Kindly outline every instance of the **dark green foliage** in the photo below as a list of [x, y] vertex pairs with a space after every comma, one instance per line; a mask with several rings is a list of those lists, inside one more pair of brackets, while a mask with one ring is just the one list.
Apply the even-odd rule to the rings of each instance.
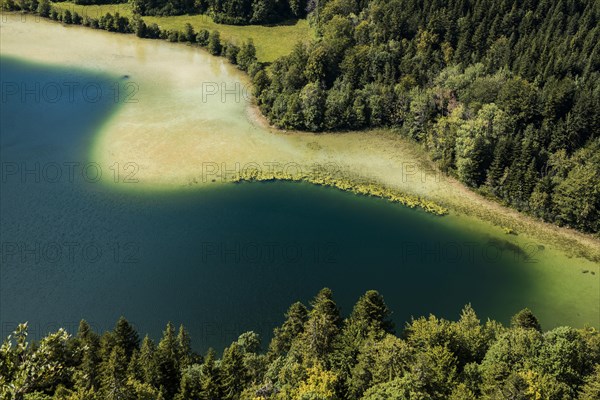
[[74, 0], [72, 1], [76, 4], [85, 5], [93, 5], [110, 4], [114, 4], [125, 3], [128, 1], [126, 0]]
[[161, 32], [160, 28], [159, 27], [156, 23], [154, 23], [147, 27], [146, 35], [145, 37], [149, 38], [156, 39], [160, 38]]
[[169, 322], [167, 325], [162, 338], [158, 345], [156, 353], [156, 357], [158, 369], [158, 376], [157, 378], [158, 386], [161, 387], [168, 399], [172, 399], [179, 389], [180, 373], [180, 366], [181, 360], [179, 350], [179, 345], [173, 325]]
[[273, 338], [269, 346], [269, 353], [273, 358], [284, 355], [289, 351], [293, 342], [304, 330], [304, 325], [308, 318], [308, 311], [302, 303], [296, 302], [290, 307], [285, 315], [286, 319], [282, 326], [275, 328]]
[[83, 18], [76, 12], [74, 12], [72, 16], [72, 23], [77, 25], [81, 25], [83, 20]]
[[238, 55], [240, 51], [239, 47], [232, 43], [226, 43], [225, 48], [224, 54], [227, 59], [230, 63], [235, 65], [238, 64]]
[[147, 336], [143, 340], [140, 348], [139, 357], [139, 362], [141, 369], [141, 378], [144, 383], [152, 385], [158, 385], [160, 372], [158, 363], [157, 350], [153, 341]]
[[[174, 15], [207, 13], [218, 23], [238, 25], [273, 23], [292, 18], [305, 18], [305, 10], [303, 6], [303, 1], [292, 0], [179, 0], [132, 0], [131, 2], [134, 13], [142, 15], [170, 16]], [[111, 0], [78, 0], [82, 1], [113, 1]]]
[[41, 0], [38, 5], [37, 11], [42, 17], [46, 17], [46, 18], [50, 16], [51, 8], [50, 1], [48, 0]]
[[135, 329], [124, 317], [120, 317], [117, 323], [113, 332], [115, 343], [115, 345], [121, 347], [124, 351], [126, 359], [129, 360], [134, 350], [139, 350], [139, 337]]
[[133, 400], [133, 390], [129, 385], [127, 381], [127, 366], [126, 355], [123, 349], [118, 345], [112, 348], [109, 358], [103, 361], [101, 376], [100, 392], [103, 399], [110, 400]]
[[163, 16], [187, 14], [191, 14], [195, 12], [195, 5], [193, 0], [133, 0], [130, 2], [133, 12], [140, 15], [152, 15]]
[[136, 35], [137, 37], [144, 38], [147, 36], [148, 32], [148, 28], [145, 22], [137, 15], [135, 15], [133, 19], [132, 24], [133, 31]]
[[208, 43], [207, 47], [209, 52], [214, 55], [221, 55], [222, 50], [222, 46], [220, 38], [220, 33], [217, 31], [212, 31], [209, 36]]
[[215, 363], [215, 354], [213, 350], [209, 349], [205, 357], [205, 361], [202, 367], [201, 381], [202, 395], [202, 400], [219, 400], [221, 393], [220, 389], [221, 387], [220, 372]]
[[101, 359], [100, 352], [100, 339], [98, 335], [92, 331], [86, 320], [82, 320], [79, 325], [79, 329], [76, 337], [76, 341], [79, 346], [81, 356], [79, 369], [75, 372], [74, 377], [77, 386], [85, 390], [93, 389], [98, 390], [100, 385], [99, 376], [99, 368]]
[[202, 47], [206, 47], [207, 46], [209, 42], [209, 38], [210, 34], [208, 30], [202, 30], [199, 31], [196, 35], [196, 43]]
[[[555, 171], [551, 163], [559, 156], [579, 159], [578, 153], [597, 154], [600, 135], [600, 64], [598, 56], [600, 10], [595, 0], [579, 0], [566, 2], [515, 2], [511, 0], [451, 0], [442, 2], [433, 0], [374, 0], [368, 1], [332, 0], [321, 4], [311, 15], [320, 36], [308, 46], [276, 61], [271, 66], [268, 86], [258, 91], [258, 104], [271, 123], [282, 128], [314, 131], [360, 129], [368, 127], [393, 127], [423, 144], [443, 171], [458, 178], [467, 185], [493, 195], [519, 210], [531, 213], [549, 221], [594, 233], [599, 232], [598, 192], [598, 162], [569, 162], [567, 170]], [[309, 5], [311, 10], [317, 6], [316, 2]], [[260, 85], [266, 82], [262, 75]]]
[[195, 43], [196, 41], [196, 34], [191, 24], [187, 23], [186, 23], [184, 31], [182, 37], [184, 37], [187, 42], [191, 43]]
[[[306, 362], [310, 363], [317, 362], [327, 365], [333, 349], [335, 340], [340, 331], [341, 323], [341, 319], [338, 307], [334, 301], [332, 292], [329, 288], [324, 288], [316, 295], [311, 304], [312, 307], [305, 322], [303, 331], [292, 345], [292, 349], [300, 353]], [[296, 350], [293, 346], [297, 346]]]
[[[342, 322], [330, 289], [323, 289], [315, 296], [309, 311], [299, 302], [291, 306], [281, 327], [277, 328], [266, 355], [260, 354], [260, 339], [255, 332], [246, 332], [224, 350], [222, 359], [217, 360], [211, 348], [203, 359], [192, 354], [189, 335], [182, 326], [177, 332], [169, 322], [157, 347], [145, 336], [138, 351], [134, 330], [124, 319], [120, 319], [114, 331], [103, 334], [101, 338], [82, 320], [76, 337], [71, 338], [63, 330], [45, 337], [37, 344], [27, 343], [27, 324], [20, 325], [15, 333], [0, 346], [0, 395], [6, 399], [61, 400], [123, 400], [340, 399], [503, 400], [507, 399], [596, 400], [600, 392], [600, 332], [592, 328], [579, 329], [560, 327], [544, 333], [538, 331], [539, 324], [528, 310], [522, 311], [514, 317], [512, 327], [504, 327], [493, 320], [482, 324], [469, 304], [464, 308], [457, 322], [432, 317], [413, 319], [399, 337], [394, 335], [389, 318], [390, 312], [378, 291], [368, 291], [358, 300], [349, 316]], [[123, 346], [133, 348], [129, 359]]]
[[256, 57], [256, 49], [252, 40], [253, 39], [249, 39], [248, 41], [243, 43], [237, 55], [237, 63], [240, 69], [245, 70], [243, 71], [248, 71], [251, 65], [256, 62], [257, 58]]
[[185, 368], [182, 372], [182, 375], [179, 392], [175, 398], [177, 400], [187, 400], [200, 399], [203, 393], [202, 386], [202, 365], [195, 364]]
[[62, 22], [63, 22], [67, 24], [71, 24], [73, 23], [72, 16], [71, 12], [69, 10], [65, 10], [62, 17]]
[[175, 31], [170, 31], [167, 36], [167, 40], [170, 42], [178, 42], [179, 40], [179, 32]]
[[533, 329], [539, 332], [542, 332], [541, 326], [538, 320], [532, 312], [527, 308], [525, 308], [513, 316], [511, 320], [511, 325], [516, 328]]
[[221, 392], [224, 400], [233, 400], [238, 399], [245, 386], [249, 379], [248, 373], [244, 363], [244, 357], [243, 352], [237, 342], [235, 342], [225, 350], [220, 365], [220, 376]]

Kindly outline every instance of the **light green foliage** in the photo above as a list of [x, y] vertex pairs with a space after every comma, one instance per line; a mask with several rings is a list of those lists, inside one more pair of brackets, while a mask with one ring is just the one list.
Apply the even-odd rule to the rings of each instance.
[[248, 372], [244, 364], [244, 354], [237, 342], [235, 342], [225, 350], [220, 364], [221, 382], [221, 391], [224, 400], [231, 400], [238, 399], [246, 384], [249, 380]]
[[249, 39], [243, 43], [237, 56], [237, 63], [241, 70], [248, 71], [251, 65], [257, 61], [256, 54], [256, 49], [253, 40]]
[[300, 303], [294, 303], [287, 312], [285, 322], [277, 329], [266, 354], [260, 354], [260, 337], [252, 331], [243, 333], [224, 352], [219, 360], [211, 348], [202, 360], [191, 351], [191, 341], [184, 326], [177, 331], [169, 322], [157, 347], [147, 336], [128, 358], [122, 344], [136, 344], [137, 332], [122, 318], [114, 330], [98, 337], [85, 321], [81, 322], [77, 336], [72, 338], [63, 330], [50, 334], [34, 345], [28, 341], [26, 324], [21, 325], [0, 347], [0, 399], [5, 400], [341, 400], [349, 399], [430, 400], [586, 400], [597, 399], [600, 392], [600, 333], [594, 328], [579, 329], [560, 327], [543, 333], [538, 330], [538, 321], [529, 310], [520, 311], [513, 319], [513, 327], [505, 327], [494, 321], [481, 322], [470, 305], [465, 306], [456, 322], [431, 316], [412, 320], [399, 337], [393, 333], [389, 310], [379, 292], [369, 291], [359, 298], [351, 313], [343, 322], [331, 291], [325, 288], [316, 295], [309, 311]]
[[215, 354], [213, 350], [209, 349], [205, 357], [205, 360], [201, 370], [201, 378], [202, 400], [215, 400], [220, 399], [220, 392], [221, 383], [219, 370], [215, 362]]
[[532, 329], [514, 328], [501, 335], [498, 339], [490, 348], [486, 354], [482, 363], [483, 375], [483, 385], [484, 389], [493, 390], [498, 386], [499, 382], [505, 381], [515, 370], [526, 370], [530, 368], [538, 356], [543, 343], [543, 336], [537, 331]]
[[127, 361], [125, 352], [121, 346], [114, 346], [108, 359], [103, 361], [100, 378], [100, 392], [103, 399], [110, 400], [129, 400], [134, 398], [134, 391], [127, 381]]
[[202, 386], [202, 366], [197, 364], [192, 365], [184, 368], [182, 374], [179, 392], [176, 397], [177, 400], [200, 399], [203, 393]]
[[318, 364], [307, 369], [307, 376], [305, 380], [301, 381], [297, 389], [293, 395], [293, 399], [304, 400], [337, 400], [336, 390], [337, 377], [334, 372], [325, 370]]
[[0, 398], [18, 399], [25, 394], [53, 387], [65, 380], [72, 372], [67, 361], [76, 356], [69, 349], [68, 344], [69, 336], [65, 330], [61, 329], [54, 333], [44, 337], [36, 347], [31, 347], [27, 340], [28, 330], [27, 323], [19, 325], [12, 335], [5, 340], [0, 348]]
[[561, 222], [572, 225], [577, 228], [594, 232], [600, 230], [600, 139], [597, 139], [587, 147], [576, 152], [569, 162], [571, 166], [564, 180], [558, 180], [553, 199], [557, 217]]
[[591, 400], [600, 398], [600, 364], [596, 364], [595, 369], [593, 374], [589, 375], [586, 379], [585, 385], [581, 389], [579, 400]]
[[491, 163], [492, 159], [492, 146], [509, 125], [509, 119], [507, 115], [493, 103], [482, 106], [477, 114], [476, 118], [468, 120], [459, 126], [456, 132], [456, 166], [459, 179], [470, 186], [479, 186], [485, 181], [485, 172]]
[[285, 315], [286, 319], [282, 326], [275, 328], [272, 341], [269, 346], [269, 355], [276, 357], [286, 354], [290, 349], [293, 342], [304, 330], [304, 324], [306, 323], [308, 316], [308, 311], [302, 303], [296, 302], [289, 308]]
[[382, 340], [364, 342], [357, 357], [357, 362], [351, 372], [351, 377], [349, 391], [353, 396], [358, 397], [370, 386], [390, 381], [394, 379], [402, 376], [410, 370], [410, 365], [414, 360], [414, 350], [404, 341], [388, 333]]
[[340, 330], [341, 320], [338, 308], [332, 297], [332, 291], [327, 288], [323, 288], [315, 297], [311, 304], [312, 307], [309, 313], [308, 318], [304, 326], [304, 330], [300, 335], [297, 341], [292, 344], [292, 348], [297, 344], [297, 350], [307, 365], [312, 365], [316, 363], [328, 364], [330, 355], [334, 345], [334, 341]]

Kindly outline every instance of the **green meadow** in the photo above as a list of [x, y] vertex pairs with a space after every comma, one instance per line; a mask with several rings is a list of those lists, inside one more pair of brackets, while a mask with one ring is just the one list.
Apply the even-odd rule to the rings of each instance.
[[[216, 24], [209, 15], [183, 15], [179, 16], [155, 17], [147, 16], [142, 18], [148, 24], [156, 23], [162, 29], [183, 31], [186, 24], [190, 23], [196, 31], [203, 29], [211, 31], [218, 30], [222, 39], [239, 44], [251, 37], [257, 49], [257, 57], [260, 62], [271, 62], [281, 56], [288, 54], [294, 43], [298, 41], [309, 41], [314, 35], [314, 31], [309, 25], [307, 20], [291, 21], [287, 24], [277, 25], [248, 25], [244, 26]], [[121, 16], [132, 17], [130, 4], [84, 5], [78, 5], [71, 2], [57, 2], [52, 5], [59, 10], [67, 9], [80, 15], [98, 18], [107, 13], [115, 14], [117, 11]]]

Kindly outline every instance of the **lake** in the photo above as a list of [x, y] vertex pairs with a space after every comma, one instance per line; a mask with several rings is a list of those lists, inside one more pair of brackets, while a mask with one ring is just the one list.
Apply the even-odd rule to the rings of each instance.
[[[486, 224], [473, 224], [458, 215], [439, 217], [381, 200], [302, 183], [255, 183], [182, 186], [160, 191], [137, 180], [140, 165], [121, 158], [98, 158], [98, 142], [117, 116], [143, 105], [128, 103], [128, 96], [115, 96], [115, 90], [126, 91], [136, 78], [108, 71], [50, 65], [3, 54], [1, 58], [2, 102], [0, 137], [2, 171], [0, 214], [1, 219], [0, 320], [4, 337], [20, 322], [29, 321], [34, 339], [63, 325], [73, 333], [82, 317], [98, 330], [110, 329], [122, 314], [142, 332], [158, 338], [167, 321], [187, 326], [196, 349], [202, 351], [210, 345], [220, 349], [246, 330], [257, 330], [266, 340], [293, 301], [308, 302], [324, 285], [333, 289], [336, 300], [346, 315], [357, 298], [368, 289], [377, 289], [384, 295], [398, 328], [413, 316], [433, 314], [456, 320], [464, 304], [471, 303], [483, 321], [489, 317], [507, 323], [513, 313], [530, 306], [546, 329], [563, 324], [600, 326], [599, 264], [576, 258], [569, 258], [539, 241], [517, 240]], [[244, 106], [236, 103], [231, 109], [219, 109], [214, 113], [222, 118]], [[120, 140], [111, 129], [111, 142]], [[247, 128], [250, 136], [259, 128]]]

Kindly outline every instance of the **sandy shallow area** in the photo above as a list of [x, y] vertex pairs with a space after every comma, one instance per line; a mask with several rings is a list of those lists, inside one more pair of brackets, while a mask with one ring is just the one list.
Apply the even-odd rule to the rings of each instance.
[[30, 16], [5, 15], [0, 24], [1, 54], [59, 66], [78, 68], [119, 77], [127, 76], [128, 82], [135, 84], [131, 101], [122, 101], [118, 110], [99, 131], [90, 152], [90, 159], [108, 167], [115, 163], [135, 165], [136, 185], [120, 185], [119, 189], [181, 190], [226, 182], [233, 176], [249, 168], [264, 170], [309, 171], [316, 167], [341, 173], [350, 179], [375, 181], [406, 194], [416, 195], [448, 207], [452, 217], [467, 228], [476, 227], [500, 234], [505, 226], [514, 229], [519, 235], [505, 235], [509, 240], [522, 243], [535, 241], [558, 250], [566, 258], [584, 256], [597, 262], [581, 259], [579, 266], [597, 269], [600, 280], [600, 240], [591, 236], [537, 221], [472, 192], [456, 181], [438, 173], [421, 148], [415, 144], [386, 131], [313, 134], [279, 131], [268, 126], [252, 103], [247, 77], [223, 59], [210, 56], [204, 51], [186, 45], [139, 39], [131, 35], [116, 34], [75, 26], [66, 26]]

